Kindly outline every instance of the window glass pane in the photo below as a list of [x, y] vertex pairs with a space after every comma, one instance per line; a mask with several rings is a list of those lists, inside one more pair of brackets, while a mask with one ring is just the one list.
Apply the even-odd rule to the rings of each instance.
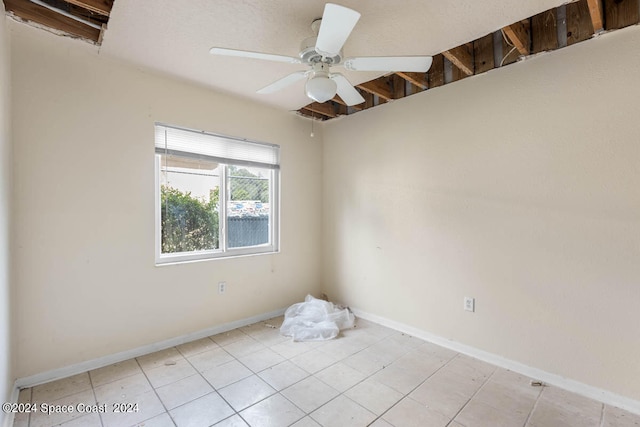
[[219, 249], [219, 205], [220, 167], [217, 163], [172, 156], [160, 155], [161, 227], [161, 254], [210, 250]]
[[270, 244], [269, 226], [271, 213], [270, 186], [272, 170], [264, 168], [248, 167], [229, 165], [228, 170], [228, 200], [227, 211], [228, 247], [233, 248]]

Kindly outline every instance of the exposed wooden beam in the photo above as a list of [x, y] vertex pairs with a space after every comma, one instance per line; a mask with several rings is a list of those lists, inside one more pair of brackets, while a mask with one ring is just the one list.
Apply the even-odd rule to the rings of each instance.
[[23, 19], [41, 24], [50, 28], [57, 29], [73, 35], [91, 40], [97, 42], [100, 36], [100, 30], [87, 25], [65, 16], [49, 9], [28, 1], [14, 0], [4, 0], [6, 10], [12, 12], [17, 16]]
[[[337, 95], [331, 100], [337, 104], [347, 107], [350, 107], [338, 96], [340, 95]], [[351, 107], [359, 111], [363, 109], [363, 103], [351, 106]]]
[[366, 82], [356, 86], [363, 90], [379, 97], [386, 101], [393, 99], [393, 95], [390, 87], [386, 78], [381, 76], [380, 78], [367, 82]]
[[611, 30], [618, 29], [637, 24], [639, 20], [639, 0], [603, 0], [604, 4], [605, 30]]
[[338, 116], [343, 115], [348, 115], [348, 108], [347, 106], [342, 104], [336, 103], [335, 105], [334, 103], [334, 108], [336, 111]]
[[534, 54], [540, 52], [554, 50], [558, 48], [557, 19], [556, 9], [554, 8], [531, 17], [532, 50]]
[[520, 54], [525, 55], [529, 55], [529, 35], [525, 27], [524, 23], [522, 21], [513, 24], [503, 28], [505, 34], [516, 48]]
[[408, 81], [414, 85], [419, 87], [423, 89], [428, 89], [428, 84], [427, 73], [415, 72], [397, 72], [396, 74], [401, 77], [405, 80]]
[[65, 2], [79, 6], [84, 8], [92, 12], [105, 16], [110, 16], [110, 12], [113, 5], [113, 1], [103, 0], [64, 0]]
[[495, 65], [494, 56], [494, 51], [493, 34], [491, 33], [473, 42], [474, 56], [474, 68], [476, 75], [493, 69]]
[[306, 107], [304, 107], [300, 109], [299, 108], [298, 112], [303, 115], [310, 118], [325, 121], [328, 117], [322, 114], [315, 112], [311, 110]]
[[603, 19], [603, 15], [602, 0], [587, 0], [588, 7], [591, 20], [594, 32], [598, 32], [604, 29]]
[[433, 57], [433, 61], [431, 67], [428, 72], [428, 82], [429, 88], [433, 88], [438, 87], [444, 85], [444, 57], [442, 54], [438, 54]]
[[422, 92], [426, 89], [416, 85], [412, 83], [409, 83], [409, 84], [406, 91], [406, 96], [409, 96], [418, 93]]
[[340, 95], [336, 95], [332, 98], [331, 102], [332, 101], [336, 103], [341, 105], [346, 106], [346, 103], [338, 96]]
[[567, 46], [589, 39], [594, 33], [593, 25], [587, 0], [582, 0], [566, 4]]
[[315, 102], [303, 107], [315, 113], [321, 114], [328, 117], [333, 118], [337, 117], [333, 104], [329, 101], [330, 102], [320, 103]]
[[443, 52], [444, 57], [446, 58], [455, 66], [468, 76], [474, 75], [474, 63], [472, 55], [469, 50], [469, 47], [465, 44]]
[[374, 96], [372, 93], [365, 91], [360, 91], [362, 96], [365, 100], [364, 107], [364, 109], [366, 109], [374, 107]]
[[394, 99], [400, 99], [406, 97], [406, 82], [403, 78], [396, 74], [392, 74], [393, 91], [393, 95]]

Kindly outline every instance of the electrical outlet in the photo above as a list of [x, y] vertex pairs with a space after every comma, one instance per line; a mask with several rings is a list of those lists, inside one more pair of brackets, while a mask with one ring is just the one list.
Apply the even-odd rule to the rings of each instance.
[[226, 290], [226, 286], [227, 286], [226, 282], [222, 281], [218, 283], [218, 293], [220, 294], [224, 294]]
[[464, 297], [464, 310], [472, 312], [476, 311], [475, 310], [475, 299], [470, 297]]

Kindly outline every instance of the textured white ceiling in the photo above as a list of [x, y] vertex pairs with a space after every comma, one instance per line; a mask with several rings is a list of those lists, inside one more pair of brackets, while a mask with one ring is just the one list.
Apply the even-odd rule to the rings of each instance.
[[[297, 56], [301, 40], [313, 35], [310, 25], [314, 19], [321, 17], [326, 1], [313, 0], [116, 0], [101, 49], [101, 53], [205, 85], [221, 91], [249, 98], [292, 111], [310, 103], [303, 90], [304, 80], [276, 94], [258, 95], [255, 91], [292, 72], [307, 69], [304, 65], [283, 64], [251, 59], [214, 56], [207, 53], [212, 46]], [[335, 3], [357, 10], [362, 16], [344, 47], [344, 56], [432, 55], [481, 37], [502, 27], [562, 4], [563, 0], [408, 0], [404, 1], [382, 0], [342, 0]], [[354, 85], [372, 79], [380, 74], [344, 71]]]

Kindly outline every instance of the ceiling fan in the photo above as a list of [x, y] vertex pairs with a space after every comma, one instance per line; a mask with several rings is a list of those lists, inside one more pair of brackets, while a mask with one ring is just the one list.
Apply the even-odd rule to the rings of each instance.
[[322, 103], [334, 98], [337, 93], [344, 102], [350, 106], [359, 104], [365, 101], [360, 94], [342, 74], [330, 72], [330, 66], [340, 66], [351, 71], [381, 71], [426, 72], [430, 67], [433, 59], [429, 56], [354, 57], [344, 59], [342, 49], [344, 44], [361, 16], [357, 11], [336, 4], [326, 3], [322, 18], [314, 20], [311, 26], [317, 36], [307, 38], [302, 43], [298, 58], [288, 56], [214, 47], [210, 49], [210, 54], [241, 57], [297, 64], [305, 64], [310, 66], [310, 70], [294, 72], [257, 91], [260, 95], [273, 93], [307, 77], [305, 88], [306, 95], [314, 101]]

